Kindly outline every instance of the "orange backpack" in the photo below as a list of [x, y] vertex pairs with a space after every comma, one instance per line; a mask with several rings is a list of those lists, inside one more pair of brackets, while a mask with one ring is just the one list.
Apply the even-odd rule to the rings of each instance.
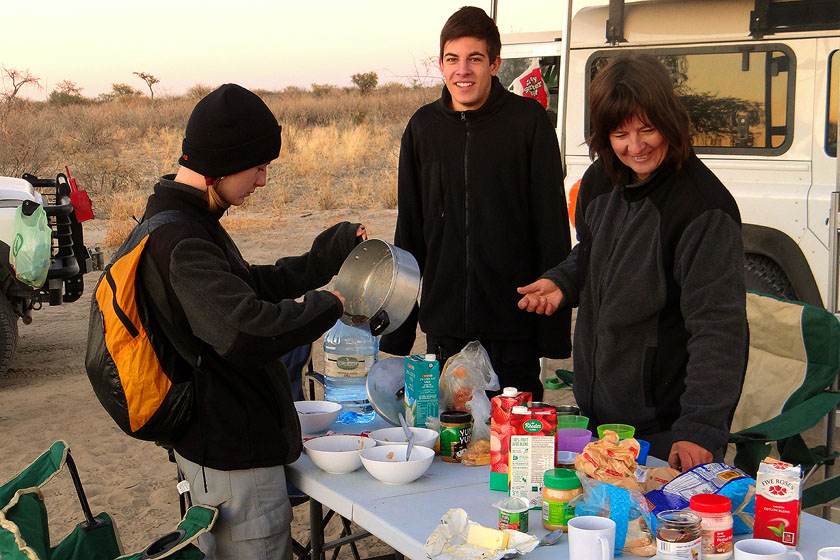
[[200, 344], [197, 340], [185, 341], [183, 335], [171, 336], [176, 332], [163, 317], [151, 315], [136, 282], [141, 256], [152, 231], [164, 224], [186, 219], [179, 211], [165, 211], [144, 220], [135, 227], [121, 246], [97, 283], [92, 301], [85, 366], [93, 389], [104, 408], [124, 432], [135, 438], [167, 444], [176, 440], [190, 420], [194, 395], [192, 375], [199, 362]]

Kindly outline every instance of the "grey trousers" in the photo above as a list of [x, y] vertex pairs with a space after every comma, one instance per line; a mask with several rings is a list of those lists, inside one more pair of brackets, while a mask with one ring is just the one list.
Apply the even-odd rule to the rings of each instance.
[[193, 503], [217, 507], [220, 512], [211, 532], [200, 536], [198, 543], [207, 560], [292, 560], [291, 532], [292, 510], [287, 494], [284, 466], [226, 471], [205, 468], [182, 457], [176, 452], [177, 464], [189, 486]]

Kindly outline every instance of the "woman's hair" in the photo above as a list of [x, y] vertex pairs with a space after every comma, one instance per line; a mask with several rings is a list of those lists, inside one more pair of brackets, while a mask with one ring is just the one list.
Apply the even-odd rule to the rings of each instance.
[[472, 6], [465, 6], [456, 11], [446, 22], [440, 34], [440, 57], [442, 61], [445, 44], [450, 41], [464, 37], [473, 37], [485, 41], [489, 62], [492, 64], [500, 54], [501, 48], [501, 41], [499, 31], [494, 21], [480, 8]]
[[669, 143], [667, 154], [660, 167], [665, 167], [676, 172], [691, 154], [690, 120], [687, 112], [677, 97], [668, 70], [654, 55], [639, 53], [617, 55], [591, 81], [589, 93], [591, 133], [587, 140], [590, 158], [594, 160], [596, 156], [602, 160], [609, 175], [613, 180], [618, 181], [623, 165], [611, 147], [610, 133], [634, 117], [638, 117], [643, 123], [655, 127]]
[[223, 199], [216, 189], [216, 188], [224, 177], [220, 177], [214, 179], [211, 183], [207, 185], [207, 191], [208, 207], [211, 213], [221, 215], [230, 207], [230, 203]]

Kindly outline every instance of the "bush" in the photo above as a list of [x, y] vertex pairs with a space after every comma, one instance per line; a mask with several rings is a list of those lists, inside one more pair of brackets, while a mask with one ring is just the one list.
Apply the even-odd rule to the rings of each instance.
[[366, 95], [373, 91], [376, 87], [378, 82], [378, 75], [374, 72], [368, 72], [366, 73], [359, 73], [355, 74], [351, 77], [351, 81], [358, 87], [362, 95]]

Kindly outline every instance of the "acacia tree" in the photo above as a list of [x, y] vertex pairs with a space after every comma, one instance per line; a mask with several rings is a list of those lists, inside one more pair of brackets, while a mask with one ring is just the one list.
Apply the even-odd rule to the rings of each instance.
[[[22, 87], [28, 84], [35, 86], [39, 89], [43, 89], [40, 83], [40, 78], [34, 77], [29, 69], [23, 70], [19, 70], [14, 68], [10, 68], [0, 65], [0, 69], [2, 69], [2, 78], [4, 89], [2, 93], [2, 97], [10, 102], [14, 100]], [[6, 90], [5, 86], [7, 81], [11, 81], [11, 88]]]
[[143, 72], [132, 72], [136, 75], [142, 79], [147, 85], [150, 91], [151, 98], [154, 99], [153, 85], [161, 82], [155, 76], [149, 73]]
[[376, 88], [378, 81], [378, 75], [372, 71], [373, 72], [362, 73], [358, 73], [351, 76], [351, 80], [359, 89], [362, 95], [368, 94]]

